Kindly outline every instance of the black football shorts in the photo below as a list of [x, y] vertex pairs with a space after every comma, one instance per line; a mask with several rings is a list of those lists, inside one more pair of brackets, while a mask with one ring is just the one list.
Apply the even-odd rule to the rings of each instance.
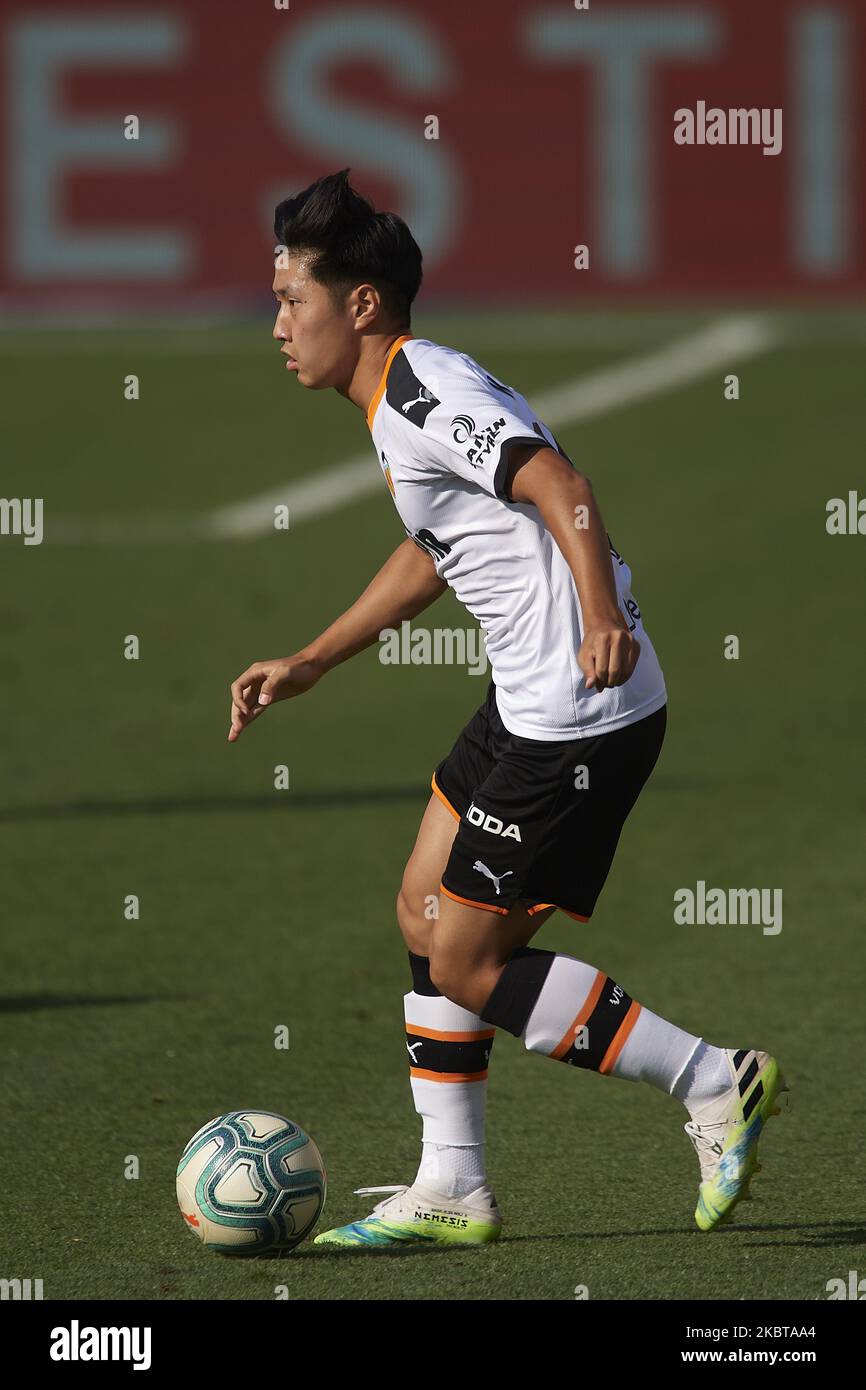
[[485, 702], [465, 727], [448, 756], [435, 768], [431, 787], [460, 822], [442, 880], [441, 891], [460, 902], [505, 915], [518, 901], [532, 913], [553, 905], [581, 921], [588, 921], [609, 872], [623, 825], [660, 754], [666, 726], [666, 706], [622, 729], [569, 741], [540, 741], [517, 736], [505, 730], [497, 708], [492, 681]]

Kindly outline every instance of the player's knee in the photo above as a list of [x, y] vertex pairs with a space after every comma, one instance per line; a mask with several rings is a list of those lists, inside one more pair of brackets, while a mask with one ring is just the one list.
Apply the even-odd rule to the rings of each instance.
[[410, 890], [404, 880], [397, 896], [397, 919], [408, 949], [414, 953], [426, 956], [429, 952], [432, 922], [425, 917], [423, 900], [418, 900], [417, 895]]
[[445, 953], [435, 947], [435, 933], [431, 938], [431, 943], [428, 951], [429, 959], [429, 970], [431, 981], [435, 988], [453, 1002], [458, 1002], [451, 993], [452, 989], [459, 989], [459, 977]]
[[462, 1007], [471, 1009], [476, 992], [474, 979], [465, 961], [461, 960], [454, 952], [437, 946], [435, 931], [431, 937], [431, 943], [428, 951], [431, 982], [439, 992], [454, 1003]]

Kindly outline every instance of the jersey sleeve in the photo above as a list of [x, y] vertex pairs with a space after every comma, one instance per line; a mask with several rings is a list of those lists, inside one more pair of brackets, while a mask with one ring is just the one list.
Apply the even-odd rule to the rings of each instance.
[[538, 447], [552, 446], [551, 440], [539, 422], [533, 418], [527, 419], [528, 409], [509, 387], [484, 374], [449, 372], [430, 385], [437, 404], [426, 414], [417, 444], [419, 456], [425, 466], [437, 472], [451, 472], [506, 502], [512, 502], [507, 486], [512, 453], [520, 446], [533, 443]]

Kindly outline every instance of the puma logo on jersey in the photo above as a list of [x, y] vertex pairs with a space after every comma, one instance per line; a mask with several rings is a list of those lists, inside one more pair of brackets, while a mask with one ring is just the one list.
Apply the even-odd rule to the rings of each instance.
[[422, 385], [420, 393], [414, 400], [406, 402], [401, 405], [401, 409], [403, 413], [408, 414], [412, 407], [420, 403], [431, 403], [436, 400], [432, 393], [427, 387]]
[[505, 826], [503, 821], [496, 817], [485, 813], [473, 803], [466, 813], [466, 818], [470, 823], [479, 827], [490, 833], [506, 838], [511, 838], [522, 844], [522, 839], [519, 827], [515, 822]]
[[425, 426], [426, 418], [440, 403], [432, 389], [421, 381], [412, 369], [405, 352], [401, 349], [396, 354], [387, 375], [385, 391], [386, 403], [405, 420], [422, 430]]
[[513, 874], [513, 871], [507, 871], [502, 875], [496, 876], [481, 860], [474, 862], [473, 869], [483, 874], [494, 882], [496, 895], [499, 896], [500, 892], [499, 884], [504, 878]]

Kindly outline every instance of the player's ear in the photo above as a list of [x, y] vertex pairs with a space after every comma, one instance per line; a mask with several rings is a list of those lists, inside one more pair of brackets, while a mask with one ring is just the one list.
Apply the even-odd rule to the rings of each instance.
[[356, 322], [369, 318], [371, 322], [375, 319], [381, 309], [381, 304], [379, 294], [375, 287], [370, 284], [364, 284], [357, 287], [354, 293], [355, 299], [353, 306], [353, 315]]

